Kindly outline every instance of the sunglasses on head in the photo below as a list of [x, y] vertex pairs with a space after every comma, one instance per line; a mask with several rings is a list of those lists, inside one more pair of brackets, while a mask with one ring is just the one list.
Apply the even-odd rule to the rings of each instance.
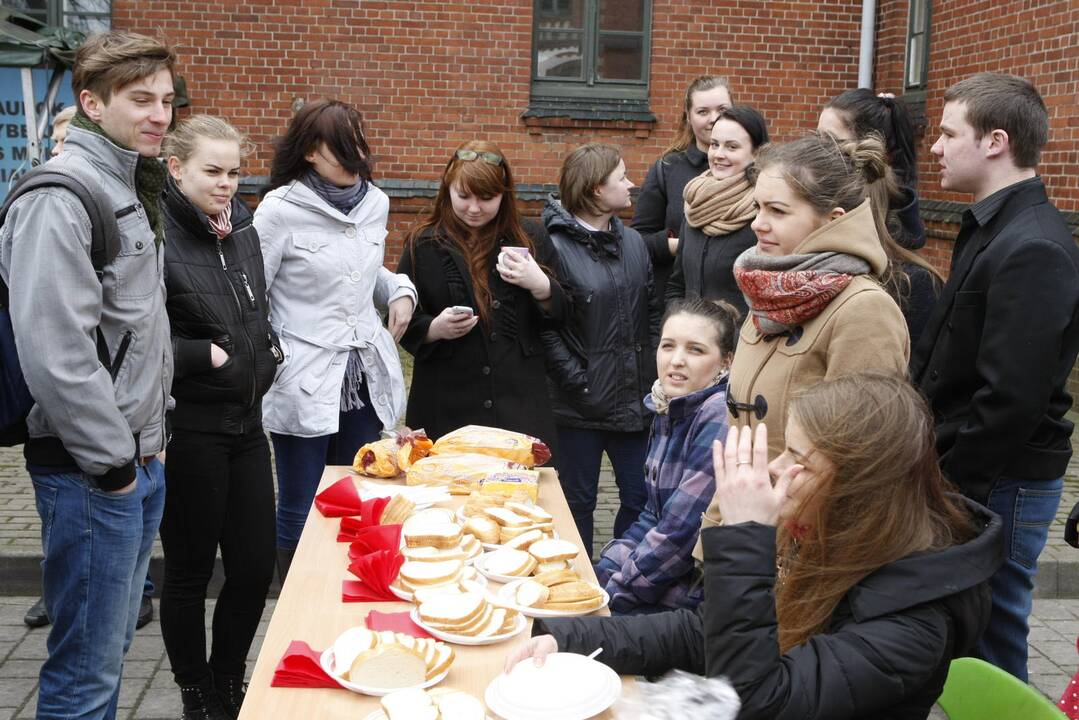
[[768, 405], [766, 400], [763, 396], [758, 394], [752, 403], [740, 403], [736, 401], [729, 394], [726, 401], [727, 407], [733, 418], [738, 419], [740, 411], [751, 413], [757, 421], [762, 421], [766, 415], [768, 409]]
[[483, 152], [472, 150], [457, 150], [456, 157], [463, 161], [470, 161], [480, 159], [489, 164], [498, 166], [502, 164], [503, 158], [498, 154], [491, 152]]

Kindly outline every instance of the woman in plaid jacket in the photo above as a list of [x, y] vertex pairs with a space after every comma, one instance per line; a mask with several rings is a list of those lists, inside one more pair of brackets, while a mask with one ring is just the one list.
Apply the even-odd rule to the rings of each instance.
[[713, 440], [725, 438], [727, 430], [727, 371], [734, 351], [738, 314], [732, 306], [692, 297], [671, 303], [663, 322], [657, 357], [658, 378], [644, 404], [655, 413], [645, 465], [648, 500], [644, 511], [626, 532], [605, 547], [595, 572], [611, 596], [610, 610], [616, 614], [635, 614], [698, 606], [703, 596], [691, 555], [699, 533], [701, 516], [716, 489], [711, 453]]

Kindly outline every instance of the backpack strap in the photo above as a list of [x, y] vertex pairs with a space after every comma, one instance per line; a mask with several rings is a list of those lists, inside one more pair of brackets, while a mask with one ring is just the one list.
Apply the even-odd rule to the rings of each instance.
[[[112, 209], [111, 202], [98, 183], [83, 172], [67, 166], [57, 166], [47, 163], [33, 168], [21, 176], [9, 192], [0, 210], [0, 228], [5, 223], [11, 206], [18, 198], [32, 191], [47, 187], [61, 187], [75, 194], [87, 213], [91, 227], [91, 261], [99, 281], [103, 278], [104, 268], [116, 258], [120, 248], [120, 237], [116, 214]], [[116, 377], [106, 340], [99, 325], [96, 329], [96, 343], [99, 360]], [[6, 283], [0, 280], [0, 307], [9, 307], [9, 290]]]

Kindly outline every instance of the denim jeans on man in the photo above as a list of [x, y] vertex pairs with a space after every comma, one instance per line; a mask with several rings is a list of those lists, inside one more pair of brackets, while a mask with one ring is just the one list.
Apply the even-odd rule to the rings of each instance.
[[123, 494], [102, 492], [82, 473], [40, 474], [30, 467], [37, 509], [42, 521], [44, 600], [52, 626], [47, 640], [48, 658], [41, 668], [37, 720], [70, 719], [112, 720], [116, 714], [123, 660], [133, 637], [153, 543], [162, 514], [165, 495], [163, 466], [157, 459], [136, 468], [136, 488]]
[[1002, 477], [995, 485], [988, 498], [988, 508], [1002, 517], [1005, 543], [1005, 562], [991, 579], [992, 611], [989, 625], [978, 646], [978, 654], [987, 661], [1026, 682], [1028, 654], [1028, 620], [1032, 607], [1032, 593], [1039, 555], [1046, 543], [1050, 526], [1054, 518], [1061, 499], [1063, 480], [1022, 480]]

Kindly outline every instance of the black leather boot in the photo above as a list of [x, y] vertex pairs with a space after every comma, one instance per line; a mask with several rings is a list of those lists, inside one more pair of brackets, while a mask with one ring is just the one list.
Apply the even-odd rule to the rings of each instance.
[[43, 598], [39, 598], [27, 612], [24, 617], [24, 622], [28, 627], [35, 628], [43, 627], [49, 625], [50, 621], [46, 612]]
[[247, 685], [241, 677], [214, 674], [214, 688], [223, 709], [231, 718], [237, 718], [244, 700]]
[[181, 720], [231, 720], [232, 716], [228, 715], [221, 706], [220, 702], [214, 689], [213, 683], [209, 678], [200, 684], [180, 687], [183, 710]]

